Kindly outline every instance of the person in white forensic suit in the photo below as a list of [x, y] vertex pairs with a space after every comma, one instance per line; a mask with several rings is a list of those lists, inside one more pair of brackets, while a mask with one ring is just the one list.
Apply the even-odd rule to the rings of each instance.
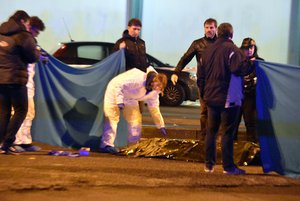
[[144, 100], [156, 126], [164, 136], [166, 132], [164, 121], [159, 108], [159, 94], [163, 92], [168, 80], [165, 75], [156, 72], [153, 67], [148, 67], [146, 73], [136, 68], [134, 68], [118, 75], [111, 80], [107, 86], [104, 98], [104, 113], [105, 119], [103, 132], [100, 145], [100, 152], [109, 153], [116, 153], [120, 151], [114, 146], [114, 143], [117, 132], [117, 127], [120, 117], [120, 111], [122, 111], [128, 126], [128, 144], [134, 143], [140, 140], [142, 124], [142, 115], [141, 115], [138, 102]]

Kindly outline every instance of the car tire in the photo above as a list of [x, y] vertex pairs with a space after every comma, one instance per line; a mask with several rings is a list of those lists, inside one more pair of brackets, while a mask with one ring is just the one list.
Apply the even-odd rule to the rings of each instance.
[[175, 85], [171, 84], [173, 83], [168, 83], [164, 91], [164, 96], [161, 96], [160, 99], [162, 105], [171, 106], [177, 106], [181, 104], [185, 99], [186, 97], [185, 92], [183, 86], [178, 83]]

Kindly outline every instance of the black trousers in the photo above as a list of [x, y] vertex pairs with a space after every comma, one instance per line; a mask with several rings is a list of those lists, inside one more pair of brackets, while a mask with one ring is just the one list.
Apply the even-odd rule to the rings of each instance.
[[206, 133], [207, 115], [208, 116], [207, 106], [204, 100], [200, 97], [200, 124], [201, 128], [200, 133], [202, 137], [205, 137]]
[[221, 141], [222, 163], [224, 170], [228, 170], [235, 167], [233, 156], [233, 146], [234, 140], [233, 140], [235, 128], [237, 123], [237, 118], [240, 110], [239, 106], [229, 108], [219, 107], [207, 106], [208, 112], [207, 126], [207, 130], [205, 140], [205, 162], [207, 166], [214, 166], [216, 163], [216, 142], [218, 132], [222, 135]]
[[244, 99], [242, 105], [241, 112], [240, 110], [238, 122], [235, 133], [235, 140], [239, 139], [238, 138], [238, 130], [241, 119], [243, 117], [246, 129], [246, 131], [247, 141], [254, 142], [258, 142], [257, 129], [257, 125], [256, 108], [256, 101], [255, 90], [244, 94]]
[[[3, 150], [7, 150], [14, 143], [16, 134], [23, 122], [26, 116], [28, 109], [28, 100], [27, 89], [26, 85], [10, 84], [4, 85], [6, 84], [1, 84], [0, 87], [0, 141]], [[11, 116], [12, 106], [14, 109], [14, 114]]]

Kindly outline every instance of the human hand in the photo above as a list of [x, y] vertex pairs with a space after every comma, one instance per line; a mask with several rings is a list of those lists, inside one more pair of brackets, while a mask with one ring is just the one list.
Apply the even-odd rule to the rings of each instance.
[[40, 61], [44, 64], [48, 64], [49, 58], [48, 54], [44, 51], [41, 51], [40, 57]]
[[176, 86], [176, 84], [178, 80], [178, 76], [176, 74], [172, 74], [171, 79], [171, 80], [174, 86], [175, 84]]
[[126, 44], [124, 40], [123, 42], [120, 43], [119, 48], [120, 49], [126, 48]]
[[162, 126], [159, 130], [161, 134], [165, 137], [167, 134], [167, 132], [165, 128], [163, 127]]
[[117, 104], [119, 109], [122, 110], [124, 109], [125, 105], [124, 103], [120, 103], [118, 104]]

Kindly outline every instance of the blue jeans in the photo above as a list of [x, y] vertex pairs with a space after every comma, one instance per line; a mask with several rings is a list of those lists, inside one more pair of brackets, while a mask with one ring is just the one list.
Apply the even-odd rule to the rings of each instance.
[[[220, 133], [222, 134], [221, 143], [222, 158], [222, 162], [224, 170], [226, 170], [235, 167], [233, 156], [234, 133], [240, 108], [237, 106], [229, 108], [207, 106], [208, 112], [207, 127], [205, 141], [205, 161], [206, 165], [211, 167], [216, 164], [216, 144], [217, 134]], [[219, 130], [220, 128], [220, 132], [218, 132]]]
[[[8, 84], [7, 85], [1, 84], [0, 87], [0, 143], [2, 143], [2, 149], [5, 150], [9, 148], [13, 144], [15, 140], [15, 136], [26, 116], [28, 108], [28, 102], [27, 89], [26, 85]], [[11, 117], [12, 106], [14, 109], [14, 113]]]

